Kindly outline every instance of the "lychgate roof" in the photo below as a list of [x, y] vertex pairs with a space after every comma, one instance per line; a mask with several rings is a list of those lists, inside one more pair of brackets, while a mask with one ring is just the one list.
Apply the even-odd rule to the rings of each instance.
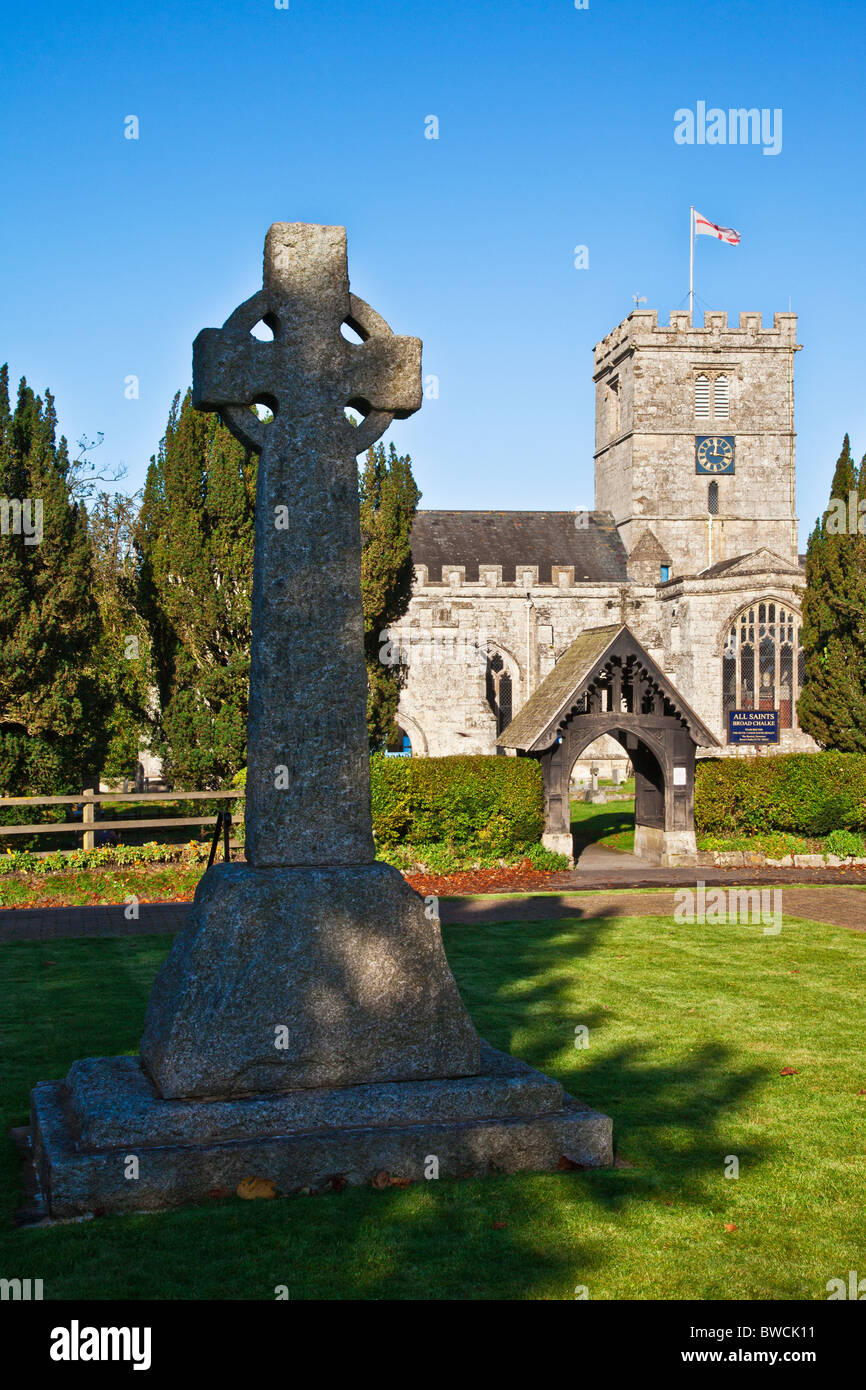
[[502, 582], [515, 583], [519, 566], [538, 566], [538, 582], [552, 583], [552, 565], [574, 566], [574, 580], [628, 582], [626, 552], [610, 512], [484, 511], [447, 511], [421, 510], [415, 516], [411, 538], [413, 563], [428, 567], [428, 582], [442, 582], [442, 565], [465, 566], [466, 581], [478, 582], [480, 564], [502, 565]]
[[576, 709], [584, 693], [613, 657], [633, 658], [685, 724], [698, 746], [717, 746], [718, 740], [686, 702], [638, 641], [627, 625], [610, 625], [584, 631], [561, 656], [552, 670], [497, 739], [499, 745], [525, 752], [545, 750], [555, 741], [558, 728]]

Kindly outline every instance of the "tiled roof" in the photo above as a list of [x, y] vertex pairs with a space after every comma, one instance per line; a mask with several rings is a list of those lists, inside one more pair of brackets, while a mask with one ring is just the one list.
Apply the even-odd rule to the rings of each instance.
[[566, 704], [583, 681], [592, 671], [622, 628], [619, 624], [586, 630], [569, 647], [499, 737], [498, 743], [505, 747], [529, 749]]
[[635, 656], [684, 722], [697, 743], [707, 747], [718, 746], [718, 739], [684, 700], [626, 625], [610, 625], [584, 631], [569, 647], [497, 740], [499, 746], [527, 751], [535, 749], [542, 751], [552, 737], [552, 726], [566, 718], [594, 674], [610, 656]]
[[[466, 581], [478, 581], [480, 564], [501, 565], [503, 582], [514, 583], [517, 579], [517, 566], [538, 566], [539, 583], [552, 583], [552, 565], [573, 566], [575, 580], [628, 582], [626, 553], [610, 512], [482, 511], [421, 511], [416, 514], [411, 539], [413, 563], [427, 567], [429, 582], [441, 582], [443, 565], [465, 566]], [[578, 518], [587, 518], [586, 526], [578, 525]]]

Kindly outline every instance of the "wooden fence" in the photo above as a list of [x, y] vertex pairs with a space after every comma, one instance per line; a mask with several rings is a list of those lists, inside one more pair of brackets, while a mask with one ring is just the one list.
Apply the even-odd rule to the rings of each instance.
[[[101, 824], [106, 830], [117, 831], [123, 830], [168, 829], [196, 826], [215, 826], [216, 815], [200, 817], [167, 817], [156, 819], [138, 819], [97, 821], [95, 813], [99, 804], [154, 802], [236, 800], [245, 798], [244, 788], [227, 791], [178, 792], [100, 793], [88, 788], [81, 795], [41, 797], [0, 797], [0, 839], [13, 835], [74, 833], [83, 835], [82, 847], [86, 850], [95, 848], [95, 830]], [[2, 824], [2, 811], [6, 806], [74, 805], [83, 807], [82, 820], [14, 825]], [[238, 842], [232, 841], [232, 846], [236, 848]]]

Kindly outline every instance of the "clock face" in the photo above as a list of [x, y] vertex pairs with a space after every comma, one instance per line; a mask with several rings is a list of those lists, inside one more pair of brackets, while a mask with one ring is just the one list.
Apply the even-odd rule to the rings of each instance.
[[733, 474], [735, 470], [734, 436], [701, 436], [696, 438], [696, 472], [700, 474]]

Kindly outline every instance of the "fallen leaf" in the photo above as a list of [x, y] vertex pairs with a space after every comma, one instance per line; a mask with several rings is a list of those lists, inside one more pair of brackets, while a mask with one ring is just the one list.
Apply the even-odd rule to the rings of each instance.
[[506, 1222], [503, 1221], [493, 1222], [493, 1229], [498, 1230], [507, 1229]]
[[729, 1223], [725, 1223], [724, 1229], [728, 1232], [735, 1232], [738, 1228], [736, 1224], [732, 1222], [727, 1222]]
[[559, 1171], [573, 1171], [581, 1169], [582, 1165], [570, 1159], [570, 1158], [562, 1154], [558, 1161], [557, 1167]]
[[236, 1190], [239, 1197], [245, 1200], [272, 1199], [277, 1196], [277, 1189], [275, 1184], [269, 1179], [251, 1176], [241, 1180]]
[[389, 1186], [390, 1176], [387, 1170], [381, 1170], [372, 1178], [371, 1183], [372, 1187], [377, 1190], [382, 1190]]
[[411, 1183], [411, 1179], [407, 1177], [389, 1177], [389, 1185], [395, 1187], [403, 1189], [407, 1188]]
[[786, 1067], [781, 1070], [779, 1074], [782, 1076], [794, 1075], [799, 1074], [797, 1070], [791, 1067]]

